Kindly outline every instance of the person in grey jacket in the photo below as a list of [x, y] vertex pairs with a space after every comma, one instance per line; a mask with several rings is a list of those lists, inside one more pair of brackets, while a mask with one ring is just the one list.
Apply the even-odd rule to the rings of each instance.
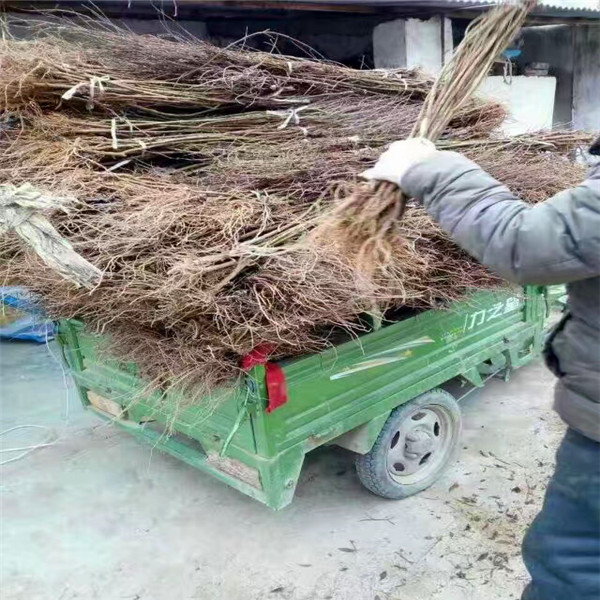
[[[458, 153], [437, 151], [432, 143], [421, 137], [392, 144], [375, 165], [363, 174], [365, 178], [394, 182], [408, 195], [421, 201], [428, 214], [465, 250], [481, 262], [508, 280], [524, 284], [567, 284], [568, 304], [565, 315], [551, 335], [545, 352], [547, 363], [558, 379], [555, 389], [555, 408], [569, 428], [558, 451], [556, 469], [547, 489], [544, 506], [527, 533], [523, 547], [523, 557], [532, 579], [523, 596], [523, 600], [600, 600], [600, 164], [594, 165], [581, 185], [561, 192], [543, 203], [529, 205], [519, 200], [504, 186], [471, 161]], [[589, 151], [600, 156], [600, 137]]]

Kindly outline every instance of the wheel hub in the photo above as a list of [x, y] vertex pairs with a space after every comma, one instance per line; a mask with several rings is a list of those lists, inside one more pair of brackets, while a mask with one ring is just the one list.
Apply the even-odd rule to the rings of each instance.
[[406, 435], [405, 452], [406, 455], [414, 458], [421, 457], [432, 450], [435, 444], [434, 440], [431, 434], [424, 430], [413, 430]]
[[449, 436], [448, 416], [436, 407], [427, 407], [417, 408], [400, 423], [397, 431], [392, 438], [388, 454], [388, 471], [391, 476], [399, 481], [415, 478], [426, 477], [431, 470], [436, 468], [438, 463], [443, 457]]

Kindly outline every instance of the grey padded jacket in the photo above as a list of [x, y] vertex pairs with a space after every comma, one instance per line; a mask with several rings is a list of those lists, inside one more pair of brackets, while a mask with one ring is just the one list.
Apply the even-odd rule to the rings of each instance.
[[481, 262], [508, 280], [524, 284], [553, 284], [566, 283], [569, 296], [567, 316], [553, 336], [547, 352], [549, 366], [559, 378], [555, 391], [555, 408], [569, 426], [595, 441], [600, 441], [600, 165], [594, 166], [579, 186], [562, 192], [542, 203], [531, 206], [519, 200], [505, 187], [471, 161], [459, 154], [451, 152], [437, 152], [429, 158], [411, 167], [402, 178], [401, 184], [406, 193], [422, 201], [427, 212], [464, 249]]

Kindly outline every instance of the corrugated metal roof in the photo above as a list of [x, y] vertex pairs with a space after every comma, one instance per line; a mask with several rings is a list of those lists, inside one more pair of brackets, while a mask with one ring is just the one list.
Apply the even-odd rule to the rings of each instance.
[[[345, 6], [359, 6], [383, 9], [394, 9], [398, 10], [405, 9], [430, 11], [469, 10], [481, 11], [499, 4], [517, 0], [297, 0], [295, 4], [308, 6], [312, 5]], [[532, 12], [533, 16], [560, 18], [581, 18], [596, 19], [600, 18], [600, 0], [538, 0], [538, 5]], [[280, 0], [270, 3], [276, 6], [280, 1], [283, 6], [289, 3], [284, 0]]]
[[[359, 5], [375, 7], [393, 7], [397, 8], [408, 7], [415, 8], [420, 7], [425, 9], [440, 8], [454, 9], [461, 8], [484, 9], [495, 5], [518, 0], [300, 0], [299, 3], [312, 4], [320, 4]], [[589, 15], [595, 15], [600, 12], [600, 0], [538, 0], [538, 6], [533, 10], [533, 14], [546, 14], [570, 16]]]
[[[567, 11], [600, 11], [600, 0], [538, 0], [538, 7], [545, 7]], [[471, 0], [448, 0], [448, 4], [454, 4], [459, 3], [473, 5], [478, 3]], [[478, 4], [490, 5], [506, 3], [507, 0], [482, 0], [484, 1]]]
[[538, 0], [539, 4], [554, 8], [558, 8], [566, 10], [600, 10], [600, 0]]

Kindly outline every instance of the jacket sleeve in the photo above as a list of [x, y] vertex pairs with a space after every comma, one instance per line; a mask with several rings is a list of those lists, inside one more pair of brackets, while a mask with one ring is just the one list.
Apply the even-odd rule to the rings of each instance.
[[543, 285], [569, 282], [600, 275], [600, 180], [585, 180], [580, 186], [562, 192], [542, 203], [529, 205], [517, 199], [507, 188], [462, 155], [452, 152], [436, 152], [433, 156], [410, 168], [402, 179], [402, 187], [407, 194], [422, 201], [427, 212], [464, 249], [481, 262], [505, 278], [516, 282]]

